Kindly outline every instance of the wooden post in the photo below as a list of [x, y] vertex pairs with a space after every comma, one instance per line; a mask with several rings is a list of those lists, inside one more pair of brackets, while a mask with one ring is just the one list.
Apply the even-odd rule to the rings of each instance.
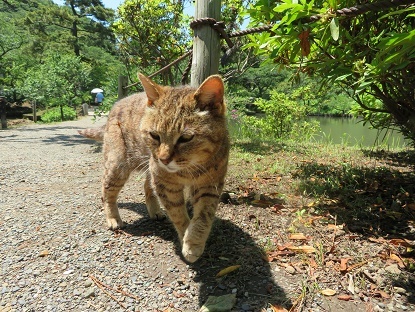
[[1, 129], [7, 129], [7, 120], [6, 116], [7, 112], [8, 104], [5, 98], [5, 97], [0, 96], [0, 113], [1, 125]]
[[37, 113], [36, 100], [33, 100], [32, 104], [33, 112], [33, 122], [35, 122], [36, 124], [37, 120]]
[[[197, 87], [210, 75], [218, 73], [219, 66], [220, 46], [220, 34], [210, 26], [206, 24], [195, 28], [194, 31], [193, 54], [192, 58], [191, 81], [191, 86]], [[196, 0], [195, 7], [195, 19], [206, 18], [213, 18], [217, 21], [220, 21], [221, 0]]]
[[128, 94], [128, 89], [127, 89], [124, 87], [128, 86], [128, 77], [120, 75], [118, 78], [118, 100], [119, 100], [127, 96]]

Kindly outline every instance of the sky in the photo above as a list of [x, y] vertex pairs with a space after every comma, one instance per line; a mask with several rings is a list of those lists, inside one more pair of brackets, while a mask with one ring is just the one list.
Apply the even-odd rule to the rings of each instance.
[[[115, 10], [117, 9], [120, 4], [124, 2], [124, 0], [102, 0], [102, 2], [106, 8], [111, 8]], [[185, 12], [190, 15], [193, 15], [194, 11], [193, 5], [192, 7], [185, 8]], [[59, 5], [63, 5], [64, 1], [65, 0], [54, 0], [52, 1]]]
[[[120, 4], [124, 2], [124, 0], [102, 0], [102, 2], [106, 8], [111, 8], [115, 10], [116, 10], [119, 5]], [[57, 4], [62, 5], [64, 2], [64, 0], [52, 0]]]

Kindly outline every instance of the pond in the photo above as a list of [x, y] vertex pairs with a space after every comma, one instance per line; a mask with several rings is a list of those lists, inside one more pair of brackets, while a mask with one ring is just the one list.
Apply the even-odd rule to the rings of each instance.
[[396, 131], [379, 131], [375, 129], [370, 129], [368, 125], [363, 125], [360, 119], [356, 118], [317, 117], [309, 117], [310, 119], [319, 121], [321, 128], [321, 132], [314, 138], [319, 142], [330, 142], [337, 144], [356, 145], [366, 147], [383, 146], [391, 148], [403, 147], [410, 145], [409, 140], [405, 140], [403, 136]]

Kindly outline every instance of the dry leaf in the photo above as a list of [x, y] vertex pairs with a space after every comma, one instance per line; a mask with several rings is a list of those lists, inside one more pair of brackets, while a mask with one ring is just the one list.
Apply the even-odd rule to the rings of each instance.
[[271, 211], [277, 213], [279, 213], [281, 209], [286, 208], [281, 204], [275, 204], [271, 207]]
[[343, 294], [344, 295], [340, 295], [337, 297], [339, 300], [348, 301], [352, 299], [353, 298], [349, 295]]
[[47, 250], [44, 250], [39, 253], [39, 257], [44, 257], [50, 254], [51, 253]]
[[283, 307], [278, 305], [278, 306], [271, 305], [271, 310], [274, 312], [288, 312], [288, 310]]
[[288, 246], [287, 248], [292, 251], [297, 252], [311, 253], [315, 253], [316, 251], [317, 250], [313, 247], [308, 245], [303, 245], [301, 246]]
[[327, 288], [327, 289], [322, 290], [321, 293], [322, 294], [326, 296], [332, 296], [336, 294], [336, 291], [332, 289]]
[[373, 293], [375, 296], [379, 296], [384, 299], [389, 299], [390, 297], [390, 295], [389, 295], [385, 292], [381, 290], [378, 290]]
[[295, 254], [294, 252], [290, 251], [274, 251], [270, 252], [267, 252], [267, 254], [265, 260], [269, 262], [271, 262], [278, 259], [279, 256], [291, 256]]
[[265, 208], [269, 207], [273, 205], [273, 202], [272, 202], [268, 200], [254, 199], [256, 200], [251, 201], [251, 204], [257, 206]]
[[355, 294], [355, 290], [353, 276], [351, 273], [349, 276], [348, 288], [347, 289], [350, 293]]
[[342, 260], [341, 258], [340, 265], [340, 272], [342, 273], [346, 273], [348, 269], [347, 267], [347, 263], [350, 259], [351, 261], [351, 258], [343, 258]]
[[233, 265], [235, 266], [230, 266], [220, 271], [216, 276], [217, 278], [220, 277], [221, 277], [234, 271], [240, 268], [241, 265]]
[[405, 266], [405, 265], [401, 258], [397, 255], [392, 253], [390, 256], [390, 259], [397, 262], [399, 267], [402, 268], [406, 267]]
[[289, 238], [289, 239], [294, 240], [307, 240], [307, 237], [302, 233], [294, 233], [290, 235]]
[[334, 224], [328, 224], [327, 227], [328, 229], [333, 230], [337, 230], [337, 226]]
[[389, 242], [390, 243], [397, 246], [401, 245], [407, 247], [413, 247], [414, 245], [413, 243], [408, 240], [404, 239], [393, 239], [389, 240]]

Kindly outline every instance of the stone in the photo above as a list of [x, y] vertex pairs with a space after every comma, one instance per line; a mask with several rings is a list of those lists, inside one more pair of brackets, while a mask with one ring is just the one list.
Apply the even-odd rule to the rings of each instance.
[[286, 272], [292, 275], [296, 273], [296, 271], [294, 267], [292, 266], [287, 266], [285, 269]]
[[385, 267], [385, 271], [392, 274], [397, 274], [397, 275], [401, 274], [401, 270], [399, 268], [397, 264], [393, 264]]

